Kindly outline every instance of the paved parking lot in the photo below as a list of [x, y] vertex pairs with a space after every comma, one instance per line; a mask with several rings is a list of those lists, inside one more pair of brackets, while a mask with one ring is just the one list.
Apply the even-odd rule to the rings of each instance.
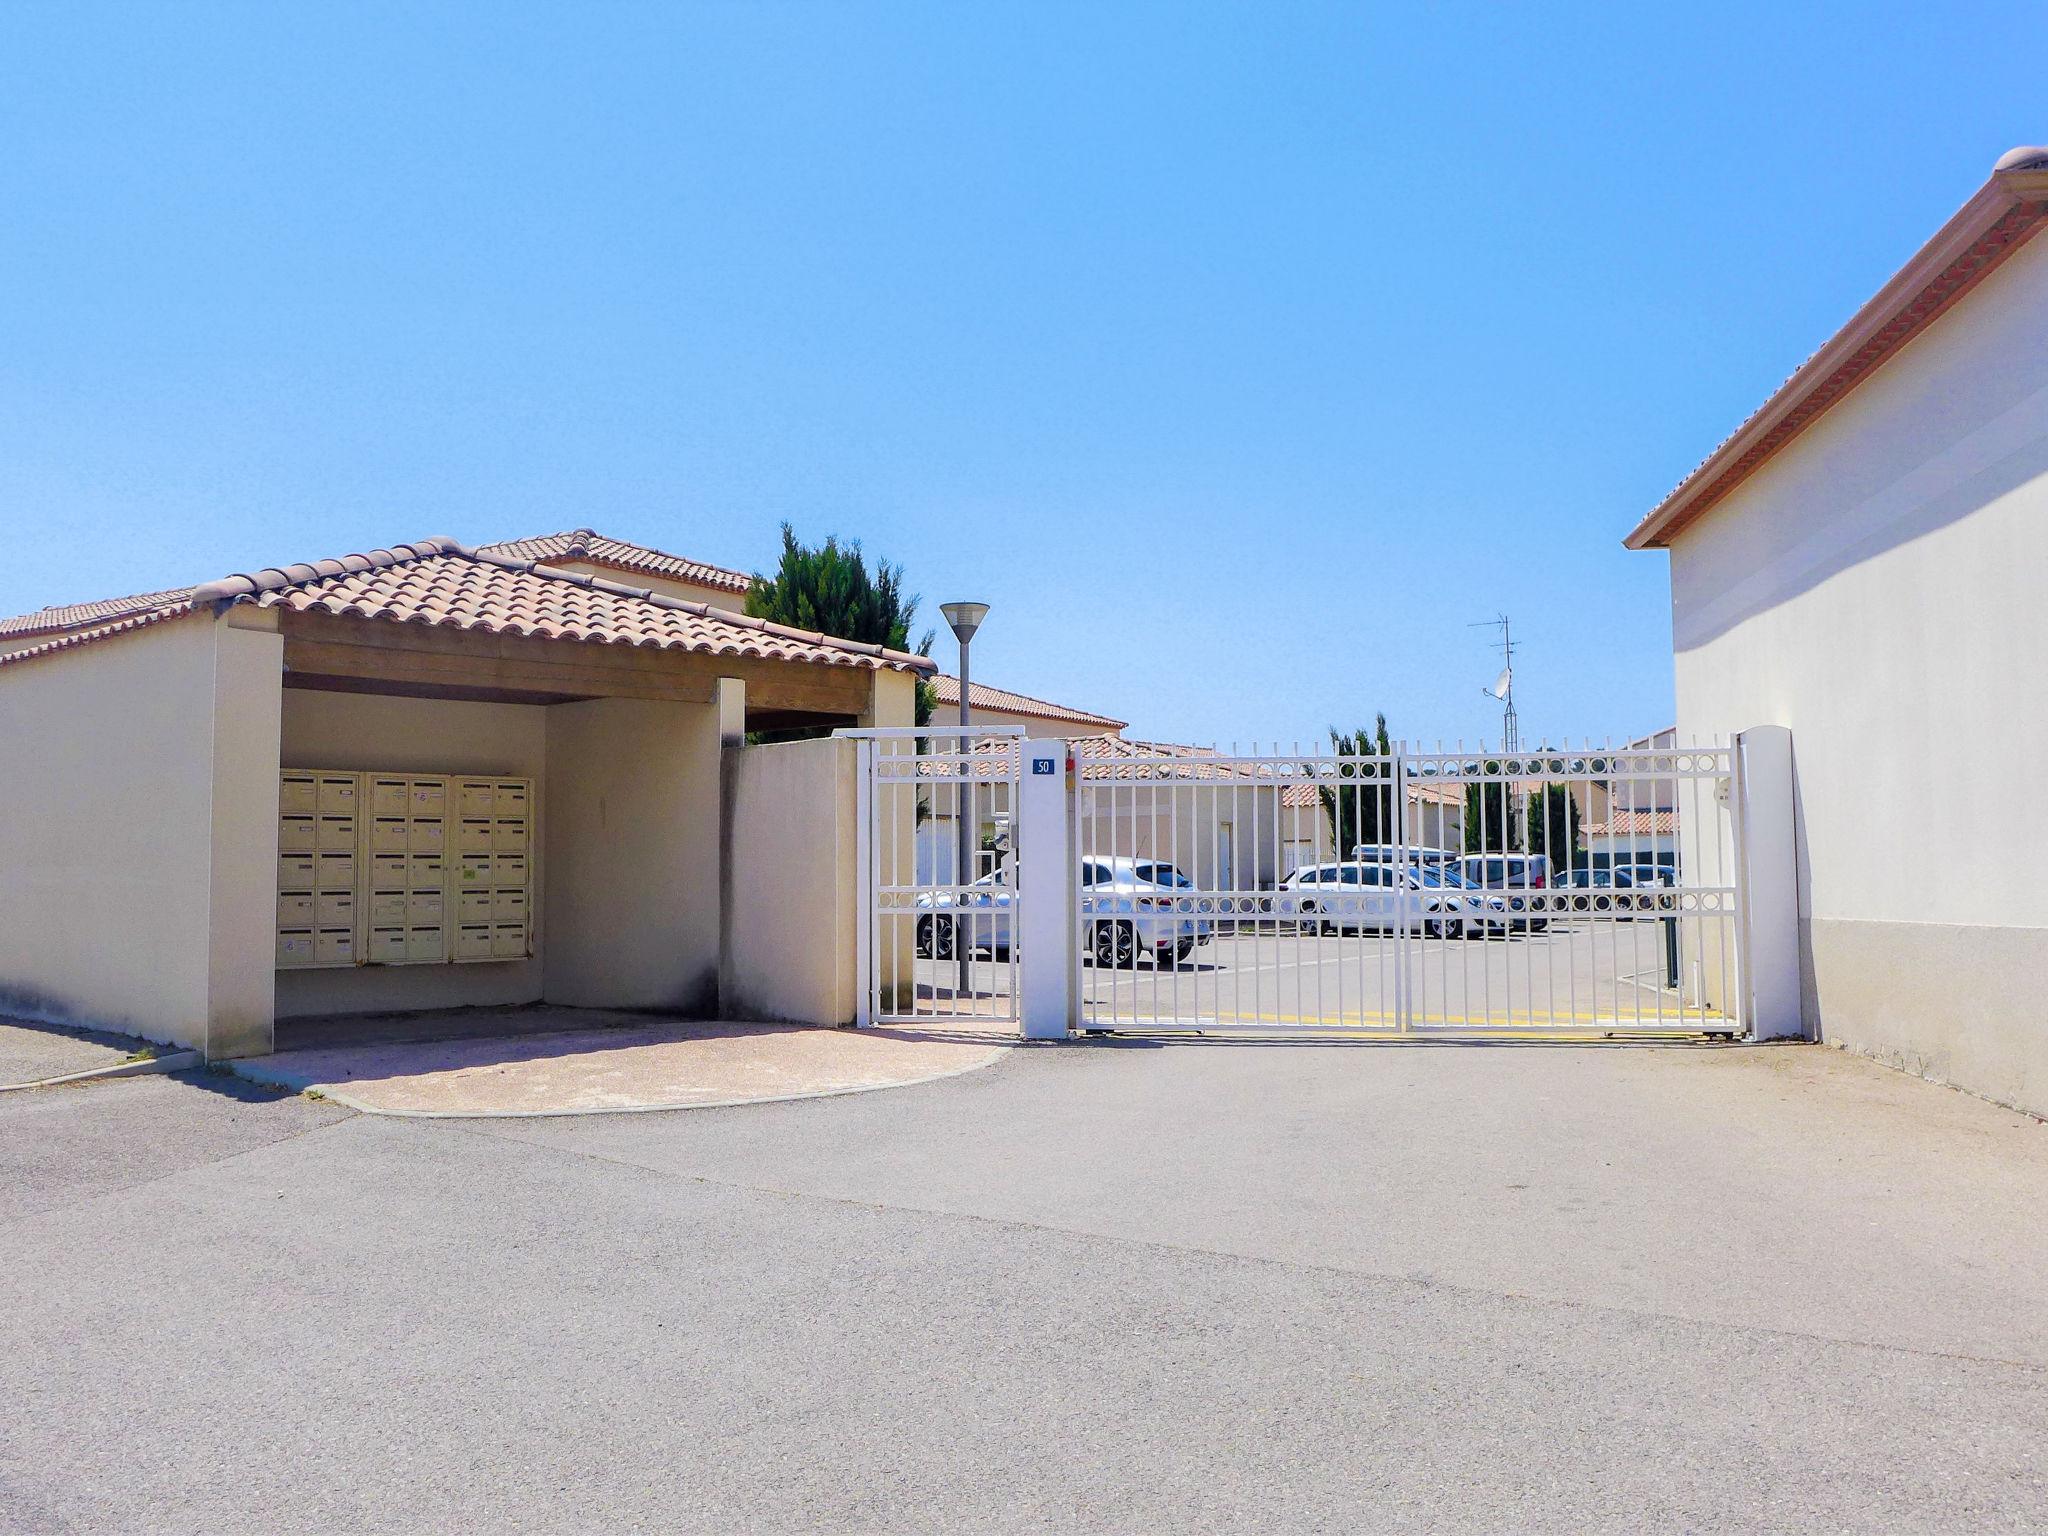
[[1138, 1041], [1011, 1050], [987, 1070], [896, 1092], [742, 1109], [489, 1124], [375, 1118], [205, 1074], [11, 1095], [0, 1111], [0, 1529], [32, 1531], [845, 1530], [2031, 1530], [2048, 1523], [2048, 1132], [2037, 1122], [1818, 1047], [1421, 1047]]
[[[1665, 923], [1576, 919], [1480, 938], [1410, 937], [1405, 961], [1417, 1026], [1451, 1031], [1503, 1026], [1552, 1032], [1709, 1030], [1733, 1027], [1720, 1008], [1702, 1000], [1709, 984], [1733, 978], [1733, 933], [1726, 922], [1688, 920], [1678, 955], [1679, 988], [1671, 987]], [[1288, 924], [1219, 934], [1178, 965], [1159, 967], [1148, 958], [1127, 969], [1082, 965], [1082, 1000], [1092, 1024], [1146, 1028], [1172, 1021], [1376, 1032], [1397, 1026], [1396, 937], [1377, 932], [1316, 933]], [[985, 1013], [1008, 1007], [1012, 968], [997, 959], [977, 958], [972, 964], [971, 997], [958, 998], [956, 961], [920, 960], [917, 967], [921, 1003], [939, 1012]]]

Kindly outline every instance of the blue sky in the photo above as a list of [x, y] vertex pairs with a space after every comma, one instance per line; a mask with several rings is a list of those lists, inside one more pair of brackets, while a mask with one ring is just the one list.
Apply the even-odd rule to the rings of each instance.
[[1497, 669], [1472, 621], [1508, 610], [1526, 647], [1517, 675], [1525, 733], [1633, 733], [1671, 714], [1665, 560], [1620, 549], [1621, 534], [1932, 233], [2012, 144], [2048, 140], [2030, 8], [1064, 5], [12, 7], [0, 52], [0, 268], [0, 611], [13, 612], [445, 532], [473, 542], [584, 525], [744, 569], [769, 561], [781, 519], [904, 563], [929, 612], [954, 595], [995, 604], [975, 651], [981, 678], [1120, 715], [1169, 740], [1303, 740], [1385, 709], [1397, 736], [1477, 738], [1498, 724], [1480, 690]]

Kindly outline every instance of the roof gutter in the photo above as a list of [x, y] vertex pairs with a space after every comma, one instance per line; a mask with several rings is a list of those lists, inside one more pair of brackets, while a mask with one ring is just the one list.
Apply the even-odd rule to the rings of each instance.
[[1639, 523], [1623, 542], [1630, 549], [1669, 547], [1672, 538], [1722, 500], [1769, 459], [1860, 384], [2048, 224], [2048, 146], [2009, 150], [1996, 164], [1988, 181], [1838, 333], [1812, 355], [1771, 397]]

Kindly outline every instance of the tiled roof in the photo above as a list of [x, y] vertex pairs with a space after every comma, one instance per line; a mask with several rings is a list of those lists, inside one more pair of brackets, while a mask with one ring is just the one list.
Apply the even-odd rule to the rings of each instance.
[[[971, 707], [976, 710], [985, 709], [1034, 718], [1104, 727], [1121, 731], [1128, 722], [1052, 703], [1024, 695], [975, 683], [971, 690]], [[938, 705], [957, 707], [960, 698], [958, 677], [941, 673], [932, 678]]]
[[520, 560], [553, 564], [569, 561], [589, 563], [629, 572], [659, 576], [740, 594], [748, 592], [751, 582], [749, 575], [606, 536], [586, 528], [481, 546], [479, 553]]
[[1677, 835], [1679, 814], [1673, 809], [1655, 810], [1613, 811], [1607, 821], [1588, 821], [1580, 824], [1579, 831], [1582, 836], [1607, 836], [1616, 837]]
[[[1216, 758], [1216, 749], [1169, 743], [1131, 741], [1106, 734], [1069, 739], [1065, 744], [1070, 755], [1077, 761], [1080, 777], [1092, 780], [1200, 779], [1217, 780], [1243, 776], [1243, 770], [1205, 760]], [[999, 776], [1013, 771], [1021, 740], [1013, 735], [978, 738], [973, 747], [976, 776]], [[957, 772], [957, 759], [950, 763], [934, 763], [929, 771], [935, 775]], [[927, 750], [948, 754], [951, 748], [935, 746]]]
[[1211, 781], [1243, 777], [1242, 769], [1212, 761], [1220, 755], [1215, 748], [1173, 743], [1129, 740], [1118, 736], [1101, 735], [1077, 738], [1070, 743], [1081, 779], [1132, 781], [1146, 780]]
[[52, 606], [24, 615], [0, 619], [0, 638], [12, 638], [41, 633], [55, 633], [94, 624], [182, 601], [190, 595], [190, 587], [181, 587], [157, 592], [69, 605]]
[[42, 643], [0, 656], [0, 669], [189, 614], [195, 610], [190, 600], [177, 600], [158, 607], [128, 613], [105, 624], [57, 634]]
[[585, 575], [568, 573], [467, 549], [450, 539], [430, 538], [390, 549], [237, 575], [190, 589], [183, 597], [136, 615], [0, 658], [1, 667], [215, 604], [234, 602], [513, 635], [821, 664], [929, 671], [933, 664], [926, 658], [793, 628]]
[[[1408, 798], [1412, 801], [1447, 804], [1463, 804], [1462, 786], [1429, 781], [1411, 780], [1408, 786]], [[1320, 804], [1320, 785], [1304, 782], [1289, 785], [1281, 794], [1282, 805], [1295, 808]], [[1331, 787], [1339, 787], [1342, 783], [1355, 782], [1363, 786], [1371, 781], [1334, 781]]]

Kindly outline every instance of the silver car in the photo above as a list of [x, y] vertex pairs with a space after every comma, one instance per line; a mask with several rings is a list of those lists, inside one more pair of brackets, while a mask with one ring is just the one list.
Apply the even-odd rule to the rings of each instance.
[[1212, 941], [1215, 925], [1186, 909], [1204, 904], [1190, 894], [1195, 888], [1192, 881], [1172, 864], [1149, 858], [1116, 857], [1084, 859], [1080, 872], [1084, 948], [1098, 967], [1132, 967], [1140, 953], [1149, 953], [1159, 967], [1185, 963], [1197, 946]]
[[[1084, 860], [1080, 871], [1084, 949], [1099, 966], [1132, 966], [1140, 953], [1150, 953], [1157, 965], [1174, 965], [1186, 961], [1197, 946], [1213, 939], [1214, 924], [1176, 908], [1191, 904], [1192, 882], [1171, 864], [1151, 859], [1095, 858]], [[957, 904], [950, 893], [926, 892], [917, 897], [916, 952], [920, 958], [952, 959], [957, 942], [964, 941], [971, 951], [1002, 955], [1010, 951], [1014, 894], [1007, 865], [971, 883]]]
[[1298, 868], [1279, 883], [1283, 911], [1294, 912], [1302, 929], [1326, 933], [1397, 930], [1406, 918], [1431, 937], [1460, 938], [1503, 929], [1507, 901], [1469, 888], [1459, 875], [1448, 868], [1398, 870], [1394, 865], [1370, 862], [1312, 864]]

